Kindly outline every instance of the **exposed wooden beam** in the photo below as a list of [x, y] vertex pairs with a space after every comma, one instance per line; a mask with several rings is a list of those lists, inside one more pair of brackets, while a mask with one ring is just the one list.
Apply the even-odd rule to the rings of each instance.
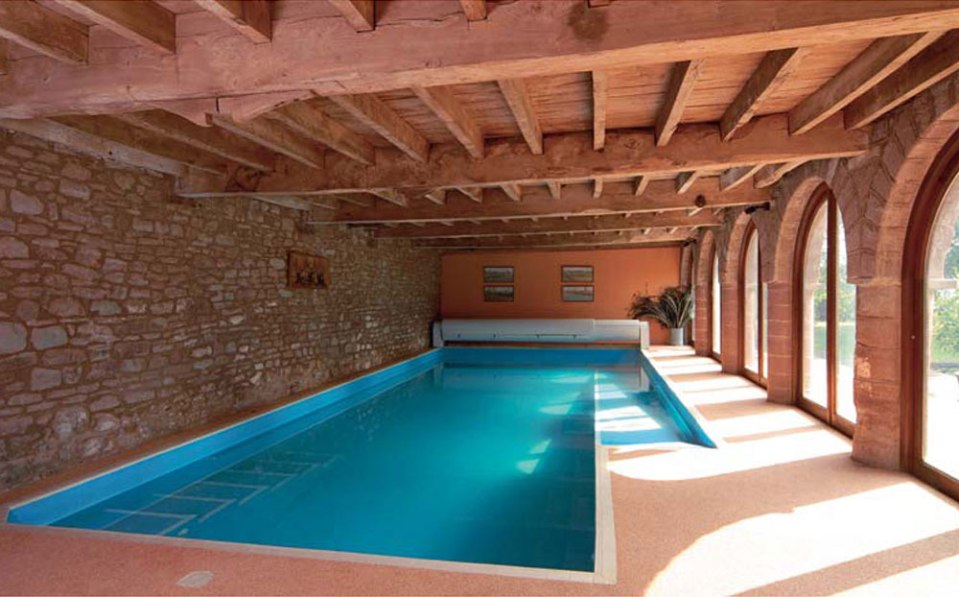
[[[324, 95], [368, 93], [408, 88], [412, 85], [436, 86], [592, 71], [618, 65], [656, 64], [809, 45], [830, 44], [959, 27], [959, 5], [939, 0], [872, 2], [732, 2], [701, 1], [676, 3], [669, 10], [653, 9], [646, 2], [615, 2], [601, 10], [605, 25], [602, 36], [588, 42], [570, 33], [569, 18], [586, 7], [581, 0], [499, 3], [494, 17], [468, 32], [470, 43], [464, 43], [463, 22], [456, 19], [431, 20], [428, 43], [410, 43], [422, 37], [423, 2], [390, 2], [389, 27], [380, 27], [375, 35], [358, 35], [346, 28], [330, 28], [328, 14], [304, 17], [296, 11], [277, 11], [275, 26], [292, 43], [251, 45], [242, 34], [225, 35], [221, 29], [199, 27], [180, 42], [183, 49], [174, 60], [157, 61], [144, 68], [141, 48], [108, 48], [95, 63], [79, 70], [38, 60], [18, 61], [10, 67], [22, 71], [0, 88], [0, 116], [25, 118], [52, 114], [130, 111], [161, 101], [313, 89]], [[192, 15], [179, 15], [180, 25], [199, 20]], [[343, 56], [351, 57], [346, 69]]]
[[409, 205], [407, 197], [398, 191], [393, 189], [386, 189], [384, 190], [380, 190], [372, 191], [373, 194], [387, 202], [397, 206], [405, 208]]
[[879, 117], [910, 99], [924, 90], [959, 70], [959, 31], [954, 30], [945, 34], [937, 41], [912, 58], [903, 66], [853, 102], [844, 111], [846, 128], [858, 128], [870, 123]]
[[593, 180], [593, 198], [596, 199], [600, 198], [603, 192], [604, 188], [604, 182], [602, 178], [597, 178]]
[[228, 117], [220, 116], [213, 116], [212, 121], [215, 125], [271, 150], [286, 156], [295, 161], [313, 168], [322, 169], [324, 162], [324, 152], [313, 144], [301, 139], [286, 129], [272, 121], [252, 121], [245, 123], [238, 123]]
[[646, 234], [637, 231], [629, 232], [602, 232], [572, 233], [561, 235], [552, 235], [548, 234], [538, 235], [490, 237], [492, 238], [426, 239], [415, 241], [415, 246], [426, 248], [445, 249], [493, 249], [547, 247], [596, 246], [613, 245], [632, 245], [677, 243], [682, 242], [689, 238], [691, 231], [679, 228], [671, 233], [664, 231], [656, 231]]
[[435, 189], [431, 190], [424, 194], [425, 198], [437, 205], [444, 205], [446, 201], [447, 190], [443, 189]]
[[401, 228], [393, 229], [380, 228], [375, 232], [375, 236], [391, 238], [431, 238], [484, 237], [527, 233], [531, 234], [630, 230], [647, 227], [652, 228], [664, 228], [678, 226], [697, 226], [714, 227], [723, 225], [723, 220], [709, 213], [704, 213], [690, 217], [682, 212], [674, 211], [659, 215], [651, 214], [637, 214], [625, 219], [621, 214], [584, 217], [531, 219], [514, 219], [503, 222], [486, 222], [480, 225], [464, 221], [429, 222], [422, 228], [415, 230]]
[[724, 191], [733, 189], [750, 179], [753, 176], [764, 166], [762, 163], [750, 166], [743, 166], [729, 169], [723, 172], [720, 177], [720, 188]]
[[522, 79], [508, 79], [498, 81], [499, 87], [525, 140], [534, 154], [543, 154], [543, 134], [525, 83]]
[[766, 188], [771, 186], [777, 182], [786, 174], [802, 165], [806, 161], [799, 160], [778, 164], [771, 164], [763, 167], [754, 176], [754, 183], [756, 188]]
[[[754, 119], [747, 132], [731, 143], [722, 142], [715, 125], [688, 125], [683, 127], [666, 147], [655, 147], [652, 133], [645, 131], [611, 132], [604, 152], [593, 152], [591, 133], [547, 136], [543, 155], [531, 154], [522, 140], [491, 141], [489, 155], [482, 160], [469, 159], [458, 146], [449, 144], [432, 146], [429, 161], [423, 164], [407, 158], [397, 150], [379, 149], [381, 156], [376, 166], [362, 167], [334, 154], [327, 156], [330, 167], [323, 173], [294, 168], [282, 169], [278, 164], [277, 173], [261, 178], [259, 191], [304, 194], [331, 194], [363, 191], [369, 188], [420, 188], [495, 187], [503, 184], [542, 185], [547, 182], [578, 183], [598, 177], [618, 179], [649, 175], [653, 178], [662, 178], [693, 170], [717, 171], [746, 165], [857, 156], [865, 152], [868, 143], [865, 131], [844, 131], [838, 116], [806, 135], [790, 136], [785, 114]], [[229, 195], [225, 190], [226, 180], [219, 183], [184, 180], [179, 191], [185, 196], [206, 196]]]
[[664, 103], [658, 115], [655, 129], [657, 146], [665, 146], [671, 138], [680, 122], [687, 102], [692, 93], [701, 68], [701, 60], [677, 62], [672, 68], [670, 79]]
[[263, 115], [267, 114], [284, 106], [312, 98], [314, 94], [308, 90], [297, 90], [299, 91], [258, 93], [241, 96], [216, 98], [216, 114], [228, 117], [237, 122], [246, 122]]
[[425, 162], [429, 154], [429, 142], [391, 108], [374, 95], [338, 95], [328, 97], [340, 107], [371, 128], [410, 157], [418, 161]]
[[555, 200], [561, 200], [562, 186], [560, 182], [551, 180], [547, 180], [546, 183], [548, 189], [551, 197]]
[[266, 114], [265, 118], [279, 122], [300, 136], [319, 142], [348, 157], [367, 165], [375, 164], [375, 150], [364, 138], [328, 116], [317, 106], [308, 102], [297, 102]]
[[88, 56], [88, 39], [87, 28], [62, 14], [31, 1], [24, 0], [0, 1], [0, 37], [18, 44], [58, 61], [70, 64], [85, 64]]
[[176, 161], [201, 171], [216, 174], [225, 174], [228, 170], [228, 164], [217, 156], [213, 156], [190, 146], [168, 138], [162, 137], [135, 127], [131, 127], [119, 120], [106, 116], [63, 116], [52, 119], [60, 124], [143, 152]]
[[443, 122], [454, 136], [465, 148], [472, 157], [478, 159], [484, 156], [484, 142], [482, 132], [472, 116], [448, 88], [429, 88], [414, 86], [412, 89], [422, 102], [428, 106]]
[[0, 75], [4, 75], [8, 73], [7, 50], [7, 40], [0, 38]]
[[744, 125], [752, 119], [764, 100], [774, 93], [799, 65], [805, 52], [798, 48], [788, 48], [767, 53], [723, 115], [720, 121], [720, 128], [723, 139], [727, 141]]
[[455, 189], [468, 198], [472, 201], [476, 203], [483, 203], [483, 188], [458, 187]]
[[200, 127], [176, 115], [159, 110], [143, 112], [118, 114], [114, 117], [132, 126], [138, 127], [189, 145], [198, 149], [258, 170], [269, 171], [274, 168], [275, 158], [272, 152], [215, 127]]
[[423, 202], [401, 209], [383, 204], [371, 210], [349, 208], [343, 209], [327, 219], [334, 222], [347, 223], [379, 223], [388, 221], [473, 220], [610, 214], [615, 213], [638, 213], [676, 210], [682, 212], [697, 206], [696, 197], [702, 194], [708, 208], [757, 205], [769, 201], [769, 191], [746, 185], [721, 193], [716, 177], [696, 181], [688, 194], [677, 195], [673, 180], [651, 181], [642, 201], [637, 201], [628, 183], [610, 183], [609, 188], [599, 200], [593, 199], [591, 189], [586, 185], [571, 185], [563, 189], [563, 202], [557, 203], [543, 187], [527, 187], [522, 203], [512, 201], [498, 189], [487, 190], [483, 204], [464, 201], [450, 202], [443, 206]]
[[636, 197], [640, 196], [644, 193], [649, 182], [649, 176], [638, 176], [634, 181], [634, 188], [633, 192]]
[[683, 172], [678, 175], [676, 181], [676, 187], [677, 193], [682, 194], [688, 191], [692, 187], [693, 183], [701, 177], [705, 173], [698, 171]]
[[521, 185], [507, 184], [500, 187], [506, 195], [512, 200], [518, 202], [522, 200], [523, 192]]
[[485, 20], [487, 17], [487, 9], [485, 0], [459, 0], [463, 11], [469, 21]]
[[591, 72], [592, 88], [593, 128], [593, 149], [598, 151], [603, 149], [605, 145], [606, 133], [606, 122], [608, 91], [608, 75], [605, 71], [599, 70]]
[[180, 162], [152, 154], [97, 136], [78, 130], [48, 119], [35, 119], [33, 120], [0, 120], [0, 128], [19, 132], [69, 147], [74, 150], [100, 159], [111, 160], [134, 166], [178, 176], [184, 176], [189, 168]]
[[271, 41], [272, 35], [272, 21], [269, 0], [194, 0], [194, 2], [209, 12], [215, 15], [232, 27], [253, 43], [266, 43]]
[[176, 34], [175, 15], [151, 0], [127, 0], [120, 2], [113, 0], [53, 0], [58, 4], [125, 38], [164, 54], [176, 54]]
[[310, 211], [315, 207], [329, 209], [328, 205], [319, 205], [309, 199], [301, 198], [294, 196], [262, 196], [255, 194], [250, 194], [249, 197], [255, 200], [276, 205], [290, 209], [306, 212]]
[[365, 32], [374, 30], [375, 26], [375, 4], [374, 0], [328, 0], [343, 16], [357, 32]]
[[943, 35], [942, 30], [881, 39], [877, 40], [826, 83], [802, 101], [788, 113], [791, 134], [801, 134], [807, 132], [846, 106], [892, 73]]
[[376, 198], [364, 195], [359, 195], [346, 194], [335, 196], [337, 200], [361, 207], [368, 208], [373, 208], [376, 204]]

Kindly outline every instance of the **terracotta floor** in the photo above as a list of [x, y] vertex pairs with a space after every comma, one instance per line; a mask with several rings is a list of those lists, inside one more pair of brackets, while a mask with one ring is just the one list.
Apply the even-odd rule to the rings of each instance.
[[[617, 543], [618, 584], [596, 585], [441, 572], [144, 543], [136, 541], [71, 536], [57, 530], [0, 527], [0, 593], [51, 594], [533, 594], [819, 594], [841, 592], [890, 595], [954, 594], [959, 583], [959, 505], [903, 474], [865, 468], [850, 461], [848, 440], [794, 408], [765, 403], [763, 391], [739, 377], [721, 374], [714, 362], [677, 349], [656, 349], [656, 360], [706, 419], [712, 433], [726, 442], [718, 451], [693, 448], [670, 452], [641, 449], [615, 451], [610, 455]], [[192, 571], [211, 571], [213, 580], [201, 588], [182, 588], [176, 582]]]

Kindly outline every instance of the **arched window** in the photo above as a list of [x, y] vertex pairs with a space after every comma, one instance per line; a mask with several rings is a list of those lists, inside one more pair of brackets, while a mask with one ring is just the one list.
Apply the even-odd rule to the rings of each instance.
[[718, 358], [721, 353], [721, 312], [722, 294], [720, 280], [719, 260], [718, 251], [714, 251], [712, 266], [711, 289], [710, 297], [711, 305], [710, 324], [711, 322], [711, 338], [710, 336], [711, 351], [714, 357]]
[[856, 287], [848, 283], [846, 246], [841, 217], [835, 197], [824, 184], [814, 194], [804, 219], [797, 271], [799, 275], [796, 285], [800, 293], [801, 316], [800, 345], [801, 392], [799, 402], [801, 406], [849, 435], [853, 433], [856, 414], [854, 403], [854, 376]]
[[746, 376], [765, 386], [766, 371], [765, 348], [766, 325], [765, 320], [765, 288], [761, 279], [760, 256], [758, 236], [754, 225], [750, 223], [747, 229], [741, 267], [742, 276], [741, 280], [742, 330], [742, 367]]
[[950, 139], [934, 164], [920, 190], [910, 223], [904, 258], [903, 339], [911, 348], [904, 359], [904, 388], [911, 393], [911, 400], [907, 401], [907, 454], [906, 465], [918, 476], [959, 499], [959, 366], [959, 132]]

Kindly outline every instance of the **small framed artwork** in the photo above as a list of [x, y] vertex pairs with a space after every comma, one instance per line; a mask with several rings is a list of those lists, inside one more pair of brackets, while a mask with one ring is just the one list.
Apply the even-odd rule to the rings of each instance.
[[329, 267], [328, 260], [324, 257], [289, 250], [287, 266], [287, 280], [289, 288], [298, 289], [326, 289], [329, 285]]
[[570, 285], [562, 287], [562, 300], [565, 302], [594, 302], [594, 285]]
[[562, 283], [569, 283], [582, 284], [594, 282], [594, 273], [593, 266], [581, 265], [565, 265], [561, 267], [562, 272], [561, 279]]
[[484, 286], [484, 302], [514, 302], [514, 286], [510, 285], [508, 286]]
[[514, 283], [514, 266], [484, 266], [483, 271], [483, 282], [487, 284], [510, 284]]

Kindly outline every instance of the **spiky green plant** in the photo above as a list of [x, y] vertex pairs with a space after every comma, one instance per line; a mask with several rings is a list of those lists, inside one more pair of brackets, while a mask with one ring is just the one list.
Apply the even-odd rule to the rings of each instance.
[[658, 297], [650, 296], [634, 295], [629, 311], [629, 316], [634, 319], [639, 319], [647, 317], [659, 322], [667, 328], [684, 328], [691, 319], [693, 306], [691, 293], [689, 289], [682, 287], [668, 287], [662, 291]]

